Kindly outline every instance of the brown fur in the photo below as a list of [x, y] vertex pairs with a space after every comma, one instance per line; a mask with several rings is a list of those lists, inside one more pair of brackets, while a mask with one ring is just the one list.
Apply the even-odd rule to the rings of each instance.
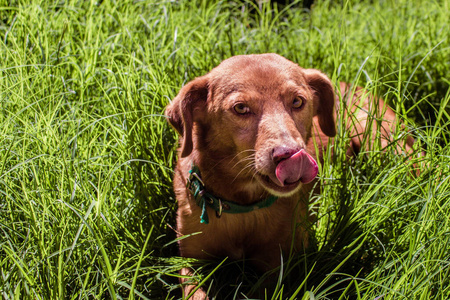
[[[307, 197], [313, 185], [300, 183], [282, 187], [272, 183], [278, 159], [274, 159], [274, 152], [280, 149], [304, 149], [318, 160], [322, 160], [322, 152], [336, 133], [335, 125], [336, 105], [333, 85], [327, 77], [318, 70], [301, 68], [292, 62], [276, 54], [236, 56], [224, 61], [206, 75], [195, 79], [184, 86], [166, 110], [169, 121], [181, 136], [180, 154], [175, 172], [174, 187], [178, 205], [177, 230], [181, 236], [202, 232], [179, 241], [180, 252], [183, 257], [203, 258], [228, 257], [234, 259], [249, 258], [256, 267], [263, 271], [272, 269], [280, 265], [280, 250], [285, 253], [289, 251], [294, 240], [294, 251], [301, 251], [308, 246], [308, 201]], [[206, 225], [200, 223], [201, 210], [186, 187], [187, 176], [193, 162], [198, 166], [203, 180], [208, 191], [221, 198], [243, 204], [257, 203], [272, 194], [280, 198], [270, 207], [243, 214], [222, 214], [221, 218], [216, 218], [213, 210], [208, 208], [210, 223]], [[349, 130], [353, 136], [349, 150], [349, 154], [361, 147], [360, 135], [369, 127], [365, 110], [373, 103], [373, 97], [363, 96], [363, 91], [358, 88], [356, 94], [348, 99], [350, 110], [358, 120]], [[396, 121], [394, 112], [379, 99], [379, 114], [383, 117], [381, 143], [387, 146]], [[236, 103], [243, 103], [249, 107], [251, 113], [244, 115], [237, 114], [233, 108]], [[295, 97], [300, 97], [304, 103], [301, 109], [292, 108]], [[340, 87], [343, 97], [349, 94], [350, 87], [342, 82]], [[410, 151], [411, 141], [398, 150]], [[201, 298], [207, 296], [199, 289], [194, 297]], [[320, 145], [319, 152], [315, 151], [314, 140]], [[194, 287], [188, 286], [185, 290], [186, 295]], [[376, 131], [373, 127], [372, 137], [376, 138]], [[186, 269], [181, 274], [188, 275], [190, 271]]]

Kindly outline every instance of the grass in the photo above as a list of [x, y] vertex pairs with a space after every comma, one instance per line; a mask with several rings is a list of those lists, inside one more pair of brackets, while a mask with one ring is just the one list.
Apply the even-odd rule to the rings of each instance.
[[[205, 73], [224, 59], [235, 54], [276, 52], [304, 66], [322, 69], [335, 82], [342, 80], [359, 84], [387, 100], [400, 116], [416, 140], [416, 152], [412, 158], [396, 155], [390, 146], [383, 155], [378, 144], [350, 161], [345, 158], [346, 133], [339, 122], [334, 159], [328, 157], [321, 167], [322, 194], [311, 197], [319, 205], [315, 227], [317, 247], [306, 254], [285, 258], [286, 265], [279, 271], [280, 282], [276, 291], [265, 296], [270, 299], [450, 299], [450, 149], [449, 143], [450, 115], [450, 44], [448, 39], [450, 6], [447, 1], [404, 0], [350, 1], [318, 1], [311, 12], [302, 11], [301, 2], [287, 6], [235, 1], [1, 1], [0, 7], [0, 297], [4, 299], [176, 299], [181, 297], [178, 281], [178, 269], [191, 265], [199, 272], [195, 279], [219, 291], [223, 298], [237, 298], [263, 282], [241, 262], [199, 262], [177, 256], [175, 225], [176, 204], [171, 188], [177, 138], [164, 119], [163, 108], [185, 82]], [[413, 164], [420, 169], [420, 174], [412, 175]]]

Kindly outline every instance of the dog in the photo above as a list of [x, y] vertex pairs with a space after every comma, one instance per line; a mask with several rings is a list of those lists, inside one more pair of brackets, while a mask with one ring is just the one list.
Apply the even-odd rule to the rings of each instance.
[[[351, 139], [348, 149], [348, 156], [358, 152], [365, 142], [362, 137], [365, 131], [371, 130], [369, 143], [378, 137], [383, 147], [391, 143], [397, 121], [395, 113], [380, 100], [366, 94], [361, 88], [352, 89], [347, 83], [340, 83], [341, 101], [335, 95], [333, 84], [325, 74], [315, 69], [305, 69], [277, 54], [236, 55], [225, 60], [207, 74], [193, 80], [185, 85], [167, 107], [165, 112], [170, 123], [181, 136], [179, 154], [174, 176], [174, 191], [178, 202], [177, 229], [179, 237], [179, 248], [181, 256], [202, 259], [221, 258], [226, 257], [237, 260], [246, 258], [260, 271], [272, 270], [280, 265], [280, 255], [287, 255], [291, 250], [304, 251], [309, 245], [308, 225], [311, 220], [308, 211], [308, 196], [313, 188], [318, 171], [318, 161], [322, 161], [323, 153], [336, 134], [336, 118], [339, 107], [345, 100], [349, 107], [349, 132]], [[412, 137], [398, 144], [398, 152], [412, 152]], [[367, 113], [376, 102], [375, 119], [382, 120], [379, 130]], [[198, 289], [191, 299], [203, 299], [207, 297], [205, 291]], [[196, 287], [187, 284], [184, 288], [185, 297]], [[192, 271], [184, 268], [181, 272], [182, 277], [190, 276]]]

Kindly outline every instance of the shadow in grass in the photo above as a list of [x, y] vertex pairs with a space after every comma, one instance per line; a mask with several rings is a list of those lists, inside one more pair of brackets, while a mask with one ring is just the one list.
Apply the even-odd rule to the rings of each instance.
[[[343, 240], [337, 240], [334, 245], [326, 245], [319, 249], [309, 249], [307, 253], [297, 254], [286, 260], [282, 267], [263, 274], [253, 268], [250, 261], [246, 260], [225, 263], [218, 269], [214, 273], [208, 281], [204, 283], [203, 289], [209, 291], [208, 295], [213, 299], [270, 299], [274, 297], [281, 299], [289, 297], [297, 297], [301, 298], [304, 293], [314, 290], [314, 294], [325, 293], [329, 299], [339, 298], [340, 292], [346, 289], [349, 284], [349, 277], [360, 277], [371, 271], [373, 264], [365, 255], [365, 250], [359, 245], [344, 245]], [[212, 273], [217, 266], [218, 262], [202, 262], [206, 264], [201, 268], [200, 272], [204, 277]], [[341, 232], [347, 237], [356, 235], [361, 232], [356, 223], [348, 224], [345, 232]]]

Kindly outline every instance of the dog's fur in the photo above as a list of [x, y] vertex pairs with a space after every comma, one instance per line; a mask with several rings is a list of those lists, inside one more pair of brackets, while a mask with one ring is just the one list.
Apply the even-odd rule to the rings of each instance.
[[[206, 75], [195, 79], [184, 86], [166, 109], [168, 120], [181, 136], [181, 146], [174, 179], [174, 188], [178, 204], [177, 229], [180, 236], [199, 233], [179, 240], [180, 254], [185, 257], [206, 258], [228, 257], [234, 259], [250, 259], [257, 268], [263, 271], [272, 269], [280, 265], [280, 251], [287, 254], [293, 245], [294, 251], [300, 251], [308, 247], [308, 199], [313, 183], [303, 183], [301, 179], [295, 182], [280, 182], [277, 165], [302, 149], [317, 160], [322, 160], [323, 151], [336, 133], [335, 121], [338, 102], [331, 82], [323, 73], [314, 69], [304, 69], [292, 62], [276, 54], [232, 56]], [[201, 209], [186, 186], [188, 173], [193, 163], [199, 167], [206, 189], [218, 197], [241, 204], [254, 204], [273, 194], [280, 198], [269, 207], [242, 214], [222, 214], [221, 218], [216, 218], [213, 210], [209, 208], [210, 224], [200, 224]], [[343, 99], [347, 99], [352, 113], [346, 116], [352, 120], [348, 129], [352, 137], [348, 152], [350, 156], [361, 147], [361, 136], [365, 130], [373, 130], [371, 137], [376, 138], [376, 126], [371, 126], [367, 112], [375, 102], [373, 97], [365, 95], [359, 87], [350, 98], [351, 87], [341, 82], [340, 89]], [[379, 135], [383, 146], [390, 144], [396, 121], [395, 113], [377, 98], [377, 117], [383, 116]], [[411, 152], [412, 139], [398, 146], [399, 151]], [[206, 295], [200, 289], [194, 296], [201, 298]], [[190, 270], [186, 269], [180, 273], [189, 275]], [[186, 288], [185, 293], [190, 292], [191, 286]], [[314, 142], [319, 145], [317, 154]]]

